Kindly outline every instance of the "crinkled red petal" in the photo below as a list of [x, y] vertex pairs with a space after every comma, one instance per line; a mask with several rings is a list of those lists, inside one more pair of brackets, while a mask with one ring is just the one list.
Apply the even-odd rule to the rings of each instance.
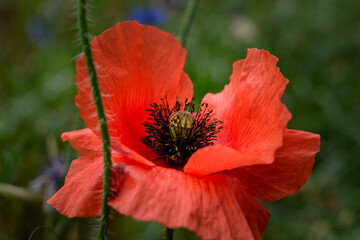
[[200, 177], [192, 176], [170, 168], [156, 167], [146, 167], [142, 165], [124, 165], [118, 176], [114, 178], [115, 180], [112, 187], [117, 190], [109, 202], [109, 205], [119, 212], [139, 220], [159, 222], [170, 228], [176, 228], [183, 227], [195, 232], [196, 235], [203, 239], [217, 239], [221, 240], [242, 239], [261, 239], [261, 234], [265, 229], [268, 223], [269, 218], [269, 214], [265, 208], [253, 197], [242, 188], [237, 179], [233, 179], [221, 174]]
[[[257, 158], [253, 156], [240, 152], [233, 148], [219, 144], [209, 146], [201, 149], [197, 151], [190, 157], [189, 161], [184, 168], [184, 172], [193, 175], [207, 175], [218, 172], [222, 171], [236, 168], [246, 166], [257, 164], [263, 164], [263, 159]], [[204, 164], [207, 162], [209, 164]]]
[[[141, 25], [136, 22], [123, 22], [116, 25], [95, 38], [91, 44], [92, 51], [98, 76], [99, 84], [108, 124], [113, 148], [117, 149], [117, 144], [125, 145], [134, 151], [149, 159], [157, 156], [145, 145], [140, 143], [142, 137], [146, 135], [142, 123], [146, 122], [149, 116], [145, 109], [150, 108], [150, 103], [159, 102], [160, 98], [167, 97], [170, 104], [174, 104], [177, 95], [181, 101], [187, 98], [192, 98], [193, 86], [190, 80], [183, 70], [186, 54], [186, 50], [182, 48], [178, 40], [169, 34], [155, 27]], [[80, 114], [87, 126], [100, 136], [98, 121], [90, 86], [85, 60], [83, 56], [76, 60], [77, 70], [76, 83], [78, 87], [78, 92], [75, 101], [80, 110]]]
[[87, 128], [85, 129], [84, 129], [62, 133], [61, 137], [63, 141], [69, 141], [74, 149], [78, 151], [80, 155], [84, 156], [85, 155], [97, 155], [102, 154], [103, 151], [102, 146], [102, 142], [100, 138], [91, 131], [91, 129]]
[[247, 191], [254, 196], [265, 201], [276, 201], [290, 194], [297, 192], [305, 183], [310, 176], [315, 159], [315, 154], [320, 150], [320, 135], [302, 131], [292, 130], [287, 130], [284, 135], [284, 145], [276, 151], [275, 160], [272, 164], [264, 165], [259, 165], [235, 169], [224, 173], [235, 177], [242, 182], [242, 184]]
[[73, 161], [70, 168], [63, 187], [53, 196], [47, 201], [51, 206], [57, 209], [60, 213], [69, 217], [93, 217], [101, 215], [102, 191], [103, 185], [103, 163], [101, 155], [93, 155], [91, 156], [85, 156]]
[[218, 141], [215, 143], [226, 147], [212, 146], [197, 151], [189, 160], [184, 169], [188, 173], [200, 175], [205, 175], [235, 168], [235, 167], [248, 166], [258, 164], [268, 164], [274, 161], [275, 152], [277, 148], [281, 147], [283, 140], [283, 134], [291, 117], [290, 111], [279, 101], [289, 80], [284, 78], [280, 71], [276, 66], [278, 59], [265, 50], [249, 49], [247, 59], [235, 62], [233, 68], [233, 73], [228, 84], [221, 93], [215, 94], [207, 94], [202, 101], [209, 104], [209, 108], [214, 110], [215, 117], [223, 121], [223, 128], [218, 134]]
[[[95, 134], [94, 134], [92, 130], [88, 128], [85, 129], [77, 130], [76, 131], [66, 132], [62, 134], [62, 141], [69, 141], [74, 149], [75, 149], [83, 156], [98, 155], [102, 155], [103, 153], [102, 140]], [[116, 150], [111, 147], [111, 153], [115, 160], [117, 159], [116, 156], [123, 155], [128, 156], [128, 161], [135, 161], [142, 164], [150, 166], [154, 166], [155, 164], [137, 153], [122, 145], [118, 145]]]

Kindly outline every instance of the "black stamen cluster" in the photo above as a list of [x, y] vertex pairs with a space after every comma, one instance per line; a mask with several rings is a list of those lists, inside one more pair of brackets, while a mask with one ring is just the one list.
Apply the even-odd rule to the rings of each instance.
[[[184, 104], [177, 101], [171, 109], [166, 98], [160, 98], [161, 102], [160, 104], [154, 103], [149, 105], [153, 108], [147, 109], [150, 116], [145, 124], [144, 122], [145, 132], [149, 135], [141, 140], [150, 148], [164, 158], [165, 162], [171, 167], [176, 168], [182, 168], [193, 153], [199, 149], [213, 144], [213, 141], [217, 139], [216, 135], [222, 128], [222, 121], [213, 118], [214, 115], [213, 110], [208, 109], [208, 104], [199, 102], [199, 103], [196, 113], [195, 110], [195, 105], [191, 101], [185, 100]], [[172, 114], [182, 110], [183, 110], [193, 113], [196, 120], [192, 135], [179, 138], [173, 138], [170, 132], [169, 119]]]

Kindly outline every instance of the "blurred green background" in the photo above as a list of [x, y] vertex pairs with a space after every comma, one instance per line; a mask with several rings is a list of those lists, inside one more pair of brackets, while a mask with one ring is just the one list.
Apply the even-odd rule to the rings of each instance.
[[[266, 49], [279, 58], [279, 66], [284, 76], [290, 80], [283, 100], [294, 116], [288, 127], [321, 134], [322, 143], [311, 178], [299, 192], [277, 202], [264, 204], [271, 213], [271, 220], [262, 238], [271, 240], [304, 239], [360, 239], [360, 32], [360, 1], [354, 0], [259, 0], [255, 1], [217, 0], [202, 0], [200, 4], [187, 46], [188, 54], [185, 69], [194, 83], [196, 96], [199, 100], [208, 92], [220, 92], [231, 75], [233, 62], [246, 57], [246, 49], [253, 47]], [[70, 161], [76, 157], [76, 153], [70, 150], [68, 143], [62, 143], [60, 137], [62, 132], [84, 127], [72, 98], [76, 95], [74, 58], [81, 52], [76, 26], [76, 1], [70, 0], [0, 0], [0, 216], [0, 239], [28, 239], [32, 231], [38, 226], [49, 226], [59, 235], [59, 239], [91, 239], [96, 233], [97, 219], [66, 219], [43, 203], [63, 181], [63, 176]], [[117, 1], [93, 1], [89, 9], [92, 14], [90, 31], [96, 36], [117, 22], [140, 17], [178, 37], [187, 1], [183, 0], [131, 1]], [[164, 227], [157, 223], [139, 222], [112, 212], [109, 239], [144, 240], [164, 239]], [[196, 239], [192, 233], [185, 230], [175, 230], [175, 239]], [[31, 239], [56, 239], [47, 231], [41, 228]], [[143, 13], [143, 6], [152, 6]]]

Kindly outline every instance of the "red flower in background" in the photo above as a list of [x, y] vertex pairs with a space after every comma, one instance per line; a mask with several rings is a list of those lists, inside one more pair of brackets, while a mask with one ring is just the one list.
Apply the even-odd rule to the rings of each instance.
[[[160, 222], [170, 228], [184, 227], [195, 232], [197, 236], [206, 239], [260, 239], [269, 221], [269, 213], [256, 199], [275, 201], [299, 190], [311, 174], [314, 158], [320, 147], [319, 135], [285, 128], [292, 115], [280, 101], [288, 80], [284, 78], [276, 66], [277, 59], [265, 50], [250, 49], [246, 59], [235, 62], [229, 84], [219, 94], [207, 94], [203, 100], [223, 124], [212, 143], [193, 151], [180, 168], [170, 167], [166, 162], [167, 157], [152, 149], [144, 140], [150, 137], [142, 124], [148, 122], [150, 103], [161, 103], [160, 99], [166, 96], [171, 110], [177, 101], [182, 102], [193, 95], [193, 85], [183, 70], [186, 52], [177, 40], [169, 34], [154, 27], [140, 25], [135, 22], [123, 22], [96, 37], [92, 44], [92, 48], [110, 132], [113, 168], [112, 189], [109, 205], [120, 213], [140, 220]], [[77, 59], [77, 80], [78, 92], [75, 101], [88, 128], [63, 134], [61, 139], [70, 141], [72, 145], [82, 156], [73, 161], [64, 186], [47, 202], [67, 217], [86, 217], [99, 216], [101, 212], [103, 167], [102, 148], [97, 116], [92, 96], [84, 56]]]

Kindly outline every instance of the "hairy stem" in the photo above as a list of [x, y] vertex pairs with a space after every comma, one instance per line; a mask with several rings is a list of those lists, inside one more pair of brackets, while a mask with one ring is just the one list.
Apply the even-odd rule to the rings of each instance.
[[99, 121], [103, 146], [104, 167], [103, 192], [102, 211], [98, 233], [97, 240], [105, 240], [106, 236], [106, 232], [108, 223], [108, 215], [109, 211], [108, 202], [108, 198], [110, 194], [111, 180], [111, 164], [110, 141], [109, 134], [103, 105], [102, 103], [100, 91], [95, 67], [90, 46], [88, 36], [87, 24], [86, 17], [86, 0], [78, 0], [78, 20], [79, 26], [80, 36], [88, 71], [93, 96]]
[[200, 0], [189, 0], [187, 7], [183, 24], [181, 31], [180, 37], [180, 41], [183, 47], [185, 48], [186, 46], [188, 36], [190, 29], [195, 17], [195, 12], [196, 12], [199, 1]]

